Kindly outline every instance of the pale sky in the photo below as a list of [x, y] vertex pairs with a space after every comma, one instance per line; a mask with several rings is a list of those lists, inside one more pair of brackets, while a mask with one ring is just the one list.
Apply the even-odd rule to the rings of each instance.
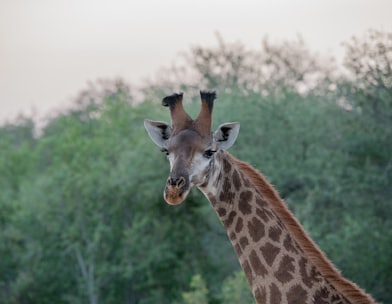
[[144, 79], [155, 77], [160, 67], [169, 67], [181, 53], [189, 51], [191, 46], [199, 45], [206, 46], [216, 45], [216, 31], [228, 42], [240, 41], [251, 48], [258, 49], [266, 35], [273, 41], [291, 40], [301, 35], [311, 50], [324, 54], [343, 54], [341, 43], [354, 35], [362, 36], [368, 28], [392, 32], [392, 0], [197, 0], [144, 0], [140, 1], [124, 0], [0, 0], [0, 123], [16, 116], [19, 112], [30, 113], [33, 107], [41, 118], [52, 111], [69, 104], [81, 89], [85, 88], [88, 81], [94, 81], [100, 78], [111, 78], [120, 77], [131, 84], [140, 85]]

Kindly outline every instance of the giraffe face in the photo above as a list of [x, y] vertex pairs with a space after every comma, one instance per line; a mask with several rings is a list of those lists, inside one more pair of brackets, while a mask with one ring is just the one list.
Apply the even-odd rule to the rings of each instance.
[[210, 133], [209, 136], [202, 135], [195, 129], [189, 126], [175, 132], [174, 134], [171, 127], [167, 124], [163, 122], [157, 122], [145, 120], [144, 124], [147, 131], [154, 143], [158, 145], [162, 152], [166, 153], [170, 166], [170, 173], [165, 186], [164, 197], [167, 203], [173, 205], [177, 205], [184, 201], [192, 187], [197, 186], [201, 186], [207, 182], [211, 170], [213, 166], [215, 153], [219, 150], [229, 148], [234, 142], [238, 134], [239, 128], [239, 123], [228, 123], [221, 125], [215, 133]]
[[213, 154], [218, 150], [213, 141], [212, 135], [208, 138], [204, 138], [195, 131], [191, 129], [185, 129], [170, 138], [167, 144], [167, 148], [161, 149], [166, 153], [170, 166], [170, 174], [167, 180], [164, 192], [164, 197], [167, 203], [174, 205], [181, 203], [187, 196], [190, 190], [194, 186], [198, 186], [204, 183], [208, 175], [208, 172], [213, 159]]

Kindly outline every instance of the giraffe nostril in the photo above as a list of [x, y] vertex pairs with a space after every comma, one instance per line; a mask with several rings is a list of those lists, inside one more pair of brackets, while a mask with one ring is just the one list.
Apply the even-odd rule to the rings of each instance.
[[185, 185], [185, 181], [186, 182], [184, 177], [180, 177], [177, 181], [177, 187], [179, 187], [179, 188]]
[[169, 177], [167, 181], [167, 185], [171, 186], [175, 186], [179, 188], [184, 186], [186, 183], [186, 179], [182, 176], [178, 178], [176, 177]]

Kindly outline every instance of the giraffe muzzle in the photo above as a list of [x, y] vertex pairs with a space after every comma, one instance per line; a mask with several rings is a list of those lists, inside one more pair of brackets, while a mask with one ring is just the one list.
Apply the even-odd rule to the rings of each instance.
[[187, 196], [189, 192], [189, 183], [188, 179], [182, 176], [178, 177], [176, 177], [170, 176], [167, 181], [167, 182], [164, 193], [164, 198], [167, 203], [171, 205], [177, 205], [184, 201]]

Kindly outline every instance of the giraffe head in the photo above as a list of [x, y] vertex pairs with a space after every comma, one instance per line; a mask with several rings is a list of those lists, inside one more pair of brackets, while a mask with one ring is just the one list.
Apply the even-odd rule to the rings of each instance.
[[176, 205], [184, 201], [193, 186], [200, 186], [206, 183], [213, 167], [216, 151], [227, 149], [233, 145], [237, 137], [239, 130], [239, 123], [227, 123], [220, 125], [215, 132], [211, 132], [213, 103], [216, 97], [215, 92], [208, 92], [200, 91], [202, 105], [200, 112], [197, 118], [193, 120], [185, 111], [182, 104], [183, 94], [175, 94], [165, 97], [162, 101], [162, 105], [170, 108], [172, 125], [163, 122], [147, 120], [144, 121], [145, 128], [154, 143], [166, 154], [170, 164], [170, 174], [167, 180], [164, 192], [164, 197], [167, 203], [172, 205]]

